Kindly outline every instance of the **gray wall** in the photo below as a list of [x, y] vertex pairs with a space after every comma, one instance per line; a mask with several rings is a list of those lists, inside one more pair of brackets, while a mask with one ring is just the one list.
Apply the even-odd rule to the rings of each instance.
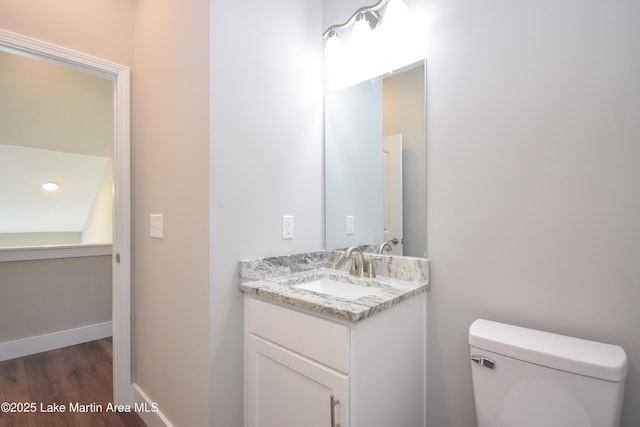
[[111, 255], [89, 257], [42, 260], [0, 262], [0, 342], [7, 342], [70, 329], [112, 321], [112, 288]]
[[640, 3], [636, 1], [561, 1], [524, 2], [441, 0], [423, 2], [429, 11], [430, 33], [427, 43], [428, 247], [432, 263], [432, 288], [429, 295], [428, 342], [428, 416], [430, 427], [461, 427], [474, 425], [474, 412], [468, 356], [467, 333], [470, 322], [479, 317], [622, 345], [631, 359], [621, 425], [628, 427], [640, 425], [640, 310], [640, 285], [637, 272], [640, 258], [640, 120]]
[[47, 245], [61, 245], [80, 244], [82, 239], [82, 232], [37, 232], [35, 233], [0, 233], [0, 247], [17, 247]]

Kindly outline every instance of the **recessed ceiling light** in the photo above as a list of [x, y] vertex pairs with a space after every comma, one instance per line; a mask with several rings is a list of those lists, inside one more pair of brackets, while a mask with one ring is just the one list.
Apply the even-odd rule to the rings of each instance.
[[42, 188], [47, 191], [55, 191], [59, 188], [59, 184], [58, 184], [54, 182], [46, 182], [42, 184]]

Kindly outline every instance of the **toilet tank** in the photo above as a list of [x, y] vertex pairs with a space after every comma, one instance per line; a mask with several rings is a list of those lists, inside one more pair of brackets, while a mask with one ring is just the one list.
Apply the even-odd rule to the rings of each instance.
[[627, 355], [621, 347], [514, 326], [482, 319], [478, 319], [471, 324], [469, 331], [472, 377], [478, 427], [619, 427], [627, 365]]

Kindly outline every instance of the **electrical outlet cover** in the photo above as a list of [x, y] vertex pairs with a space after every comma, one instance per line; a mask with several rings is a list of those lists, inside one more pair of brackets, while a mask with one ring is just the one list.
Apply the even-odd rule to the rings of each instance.
[[353, 215], [349, 215], [346, 217], [346, 221], [347, 235], [353, 235], [354, 233], [354, 217]]
[[282, 218], [282, 239], [287, 239], [285, 240], [293, 239], [294, 237], [294, 217], [290, 215], [283, 215]]

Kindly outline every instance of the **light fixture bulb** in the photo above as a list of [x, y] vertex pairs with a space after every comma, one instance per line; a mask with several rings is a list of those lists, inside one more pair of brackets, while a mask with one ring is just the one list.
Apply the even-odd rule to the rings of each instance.
[[386, 8], [385, 15], [385, 19], [391, 18], [395, 18], [398, 16], [404, 16], [407, 12], [407, 8], [405, 4], [402, 0], [390, 0]]
[[331, 30], [328, 35], [326, 40], [324, 49], [325, 59], [326, 63], [330, 65], [336, 64], [339, 60], [340, 51], [342, 47], [342, 44], [340, 39], [335, 31]]
[[42, 184], [42, 188], [47, 191], [55, 191], [59, 189], [59, 184], [54, 182], [46, 182]]
[[325, 49], [329, 49], [333, 46], [337, 46], [341, 44], [341, 42], [339, 38], [337, 33], [333, 30], [330, 30], [328, 34], [326, 40]]
[[356, 18], [356, 21], [354, 25], [353, 30], [352, 36], [355, 40], [360, 41], [364, 40], [368, 37], [371, 32], [371, 27], [364, 13], [360, 13]]
[[407, 20], [408, 16], [408, 12], [405, 3], [401, 0], [390, 0], [386, 7], [384, 15], [383, 26], [389, 28], [393, 30], [400, 30], [408, 24]]

